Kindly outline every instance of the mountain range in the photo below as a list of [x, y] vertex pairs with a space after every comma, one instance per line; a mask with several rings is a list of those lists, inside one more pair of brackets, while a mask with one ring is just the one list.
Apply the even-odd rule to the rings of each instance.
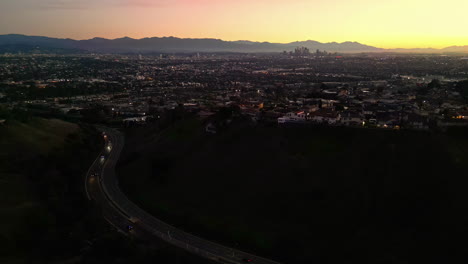
[[37, 36], [30, 36], [14, 34], [0, 35], [0, 53], [35, 52], [64, 53], [133, 53], [144, 54], [157, 53], [212, 52], [234, 52], [249, 53], [272, 52], [292, 51], [297, 47], [308, 47], [313, 53], [316, 49], [323, 51], [343, 53], [366, 53], [387, 52], [410, 53], [468, 53], [468, 46], [453, 46], [442, 49], [384, 49], [370, 46], [355, 42], [345, 42], [339, 43], [335, 42], [325, 43], [310, 40], [287, 43], [254, 42], [252, 41], [224, 41], [219, 39], [203, 38], [198, 39], [167, 37], [157, 37], [138, 39], [134, 39], [127, 37], [115, 39], [96, 38], [85, 40], [62, 39]]

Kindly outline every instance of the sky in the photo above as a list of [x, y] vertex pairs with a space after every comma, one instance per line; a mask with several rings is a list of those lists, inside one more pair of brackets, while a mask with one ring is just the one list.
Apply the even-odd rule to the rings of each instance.
[[171, 36], [185, 38], [217, 38], [225, 40], [244, 40], [286, 43], [295, 41], [314, 40], [322, 42], [334, 42], [355, 41], [365, 44], [383, 48], [440, 48], [456, 45], [468, 45], [468, 20], [466, 16], [468, 8], [468, 0], [280, 0], [0, 0], [0, 34], [20, 34], [79, 39], [87, 39], [95, 37], [118, 38], [126, 36], [134, 38]]

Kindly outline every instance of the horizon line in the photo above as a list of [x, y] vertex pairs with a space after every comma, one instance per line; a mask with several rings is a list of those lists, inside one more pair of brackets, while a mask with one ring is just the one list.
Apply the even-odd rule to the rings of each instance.
[[361, 45], [365, 45], [370, 47], [375, 48], [386, 50], [422, 50], [426, 49], [441, 50], [448, 48], [455, 47], [468, 47], [468, 45], [453, 45], [440, 48], [427, 47], [407, 48], [384, 48], [370, 45], [362, 43], [358, 41], [350, 41], [336, 42], [338, 41], [324, 42], [310, 39], [304, 40], [298, 40], [290, 42], [281, 42], [259, 41], [247, 40], [243, 39], [235, 40], [225, 40], [220, 38], [206, 37], [198, 37], [194, 38], [190, 37], [164, 36], [157, 36], [137, 38], [126, 36], [114, 38], [97, 37], [78, 39], [74, 38], [62, 37], [58, 37], [39, 35], [32, 35], [17, 33], [9, 33], [5, 34], [0, 34], [0, 36], [7, 36], [11, 35], [31, 37], [42, 37], [65, 40], [84, 41], [96, 39], [112, 40], [125, 39], [139, 40], [155, 38], [171, 38], [182, 39], [199, 40], [203, 39], [208, 40], [218, 40], [226, 42], [246, 42], [259, 43], [282, 44], [292, 44], [296, 42], [309, 42], [307, 41], [315, 42], [323, 44], [333, 44], [356, 43]]

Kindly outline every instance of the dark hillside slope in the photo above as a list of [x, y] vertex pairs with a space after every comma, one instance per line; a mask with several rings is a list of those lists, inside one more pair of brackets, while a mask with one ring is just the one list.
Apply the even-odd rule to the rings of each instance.
[[186, 230], [214, 240], [287, 263], [310, 263], [315, 260], [326, 263], [411, 263], [422, 260], [433, 263], [451, 258], [459, 259], [464, 251], [462, 245], [454, 242], [467, 234], [464, 227], [468, 198], [465, 191], [468, 159], [468, 143], [466, 134], [449, 135], [412, 131], [390, 131], [335, 128], [287, 128], [251, 127], [241, 122], [216, 135], [206, 135], [200, 121], [185, 120], [158, 136], [152, 135], [141, 137], [134, 133], [129, 139], [119, 169], [122, 185], [131, 198], [157, 216]]
[[54, 119], [43, 119], [31, 117], [21, 121], [9, 116], [5, 125], [0, 126], [0, 222], [2, 227], [0, 231], [0, 263], [7, 263], [41, 263], [54, 260], [65, 259], [75, 255], [81, 249], [87, 236], [92, 236], [92, 226], [94, 221], [87, 207], [83, 190], [83, 176], [95, 156], [100, 145], [99, 138], [94, 130], [86, 126], [80, 127], [74, 124]]

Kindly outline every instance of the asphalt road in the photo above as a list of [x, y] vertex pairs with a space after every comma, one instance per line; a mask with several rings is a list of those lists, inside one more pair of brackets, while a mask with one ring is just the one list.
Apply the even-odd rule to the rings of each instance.
[[[115, 167], [124, 145], [124, 137], [119, 131], [107, 128], [102, 128], [101, 131], [105, 132], [107, 136], [105, 147], [90, 168], [86, 177], [86, 192], [89, 199], [94, 201], [102, 208], [104, 216], [109, 223], [113, 225], [116, 229], [128, 235], [133, 235], [147, 239], [160, 239], [198, 255], [215, 261], [221, 263], [239, 264], [246, 263], [247, 259], [251, 260], [250, 263], [261, 264], [280, 264], [274, 261], [257, 256], [212, 242], [190, 234], [176, 228], [156, 218], [137, 206], [126, 197], [120, 189], [117, 177], [116, 178]], [[134, 227], [130, 232], [128, 226]]]

